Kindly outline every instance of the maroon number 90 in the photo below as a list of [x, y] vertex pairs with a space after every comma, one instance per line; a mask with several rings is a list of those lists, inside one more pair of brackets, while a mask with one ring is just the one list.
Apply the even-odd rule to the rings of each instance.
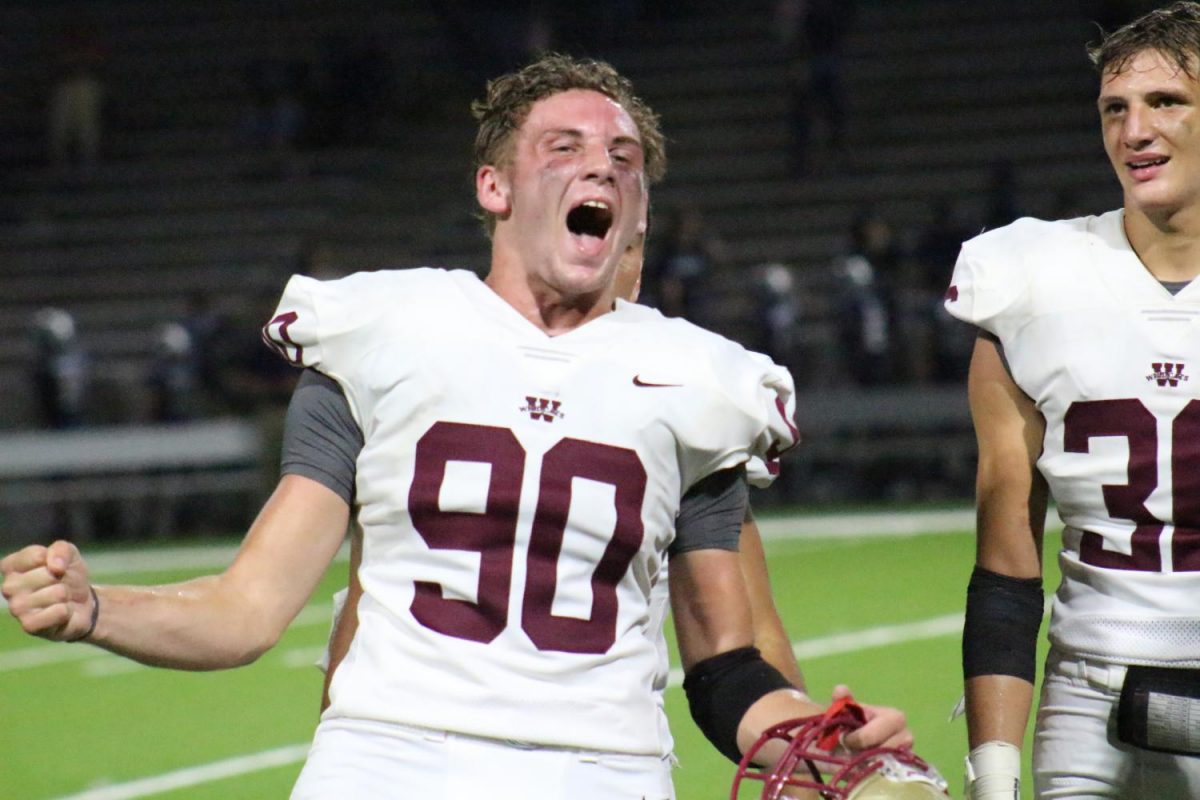
[[[537, 502], [528, 551], [521, 627], [539, 650], [595, 654], [605, 653], [616, 640], [617, 586], [643, 541], [641, 510], [646, 487], [646, 473], [636, 451], [566, 437], [548, 450], [542, 460]], [[415, 528], [430, 548], [480, 552], [480, 563], [476, 602], [445, 598], [438, 583], [417, 580], [411, 612], [420, 623], [443, 634], [484, 643], [492, 641], [508, 624], [509, 599], [518, 515], [526, 453], [510, 429], [439, 421], [422, 436], [417, 445], [414, 478], [409, 494], [409, 511]], [[557, 582], [557, 565], [568, 523], [572, 480], [578, 477], [612, 485], [615, 491], [616, 521], [614, 531], [591, 576], [592, 607], [589, 619], [553, 615], [552, 608]], [[448, 461], [482, 462], [492, 466], [484, 513], [440, 510], [439, 495]]]

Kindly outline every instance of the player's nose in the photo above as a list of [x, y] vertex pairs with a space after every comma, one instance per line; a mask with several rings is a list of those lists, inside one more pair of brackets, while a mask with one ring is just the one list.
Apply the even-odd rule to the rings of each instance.
[[1126, 112], [1122, 128], [1122, 139], [1126, 146], [1135, 149], [1140, 149], [1154, 140], [1155, 134], [1152, 116], [1146, 106], [1138, 104], [1132, 104]]
[[586, 179], [611, 182], [614, 178], [614, 163], [608, 148], [599, 143], [594, 143], [587, 146], [584, 153], [584, 169]]

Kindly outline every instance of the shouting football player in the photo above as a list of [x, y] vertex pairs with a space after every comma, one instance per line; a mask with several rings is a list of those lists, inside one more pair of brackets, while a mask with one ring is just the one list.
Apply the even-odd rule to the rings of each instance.
[[[793, 687], [804, 692], [805, 682], [773, 598], [760, 531], [747, 503], [746, 515], [739, 537], [739, 553], [751, 608], [755, 645], [767, 661], [784, 675]], [[330, 676], [344, 656], [357, 628], [356, 610], [362, 591], [357, 575], [361, 562], [362, 540], [361, 533], [355, 526], [349, 536], [349, 564], [347, 586], [333, 597], [333, 624], [327, 649], [317, 663], [325, 674], [320, 710], [328, 708]], [[635, 303], [639, 297], [646, 235], [640, 230], [618, 264], [614, 287], [616, 296]], [[292, 407], [290, 425], [293, 430], [316, 426], [329, 431], [334, 429], [320, 415], [331, 407], [325, 404], [295, 403]], [[651, 598], [652, 620], [665, 621], [667, 602], [666, 583], [660, 575]], [[668, 668], [665, 640], [659, 644], [662, 674], [655, 677], [655, 687], [665, 688]], [[359, 438], [349, 408], [340, 408], [344, 423], [339, 430]], [[345, 406], [345, 398], [332, 385], [326, 398], [340, 406]], [[353, 483], [351, 471], [341, 482], [348, 489]], [[752, 461], [754, 469], [767, 468], [762, 462]], [[338, 466], [332, 463], [326, 469], [334, 473]], [[352, 459], [345, 459], [343, 463], [352, 469]], [[350, 450], [358, 449], [356, 442], [350, 442]], [[325, 446], [326, 453], [337, 451]], [[839, 687], [836, 691], [840, 695], [844, 690]]]
[[[649, 184], [665, 171], [664, 142], [655, 117], [608, 64], [550, 56], [492, 83], [477, 105], [476, 194], [492, 239], [491, 265], [484, 281], [471, 272], [418, 269], [364, 273], [328, 283], [293, 277], [265, 334], [276, 350], [306, 371], [292, 404], [328, 404], [328, 427], [288, 432], [283, 476], [225, 573], [165, 587], [93, 586], [80, 553], [66, 542], [27, 548], [1, 561], [11, 610], [27, 631], [53, 639], [88, 641], [146, 663], [195, 670], [249, 663], [277, 641], [325, 572], [354, 513], [363, 536], [356, 635], [332, 679], [329, 700], [293, 798], [383, 797], [598, 800], [671, 797], [671, 740], [652, 682], [660, 667], [651, 594], [670, 552], [670, 598], [693, 717], [721, 751], [735, 760], [773, 723], [820, 711], [753, 647], [752, 612], [737, 551], [747, 494], [744, 465], [754, 457], [770, 463], [796, 443], [791, 376], [764, 358], [682, 321], [616, 299], [614, 277], [622, 255], [646, 223]], [[842, 741], [852, 749], [912, 741], [901, 712], [870, 707], [867, 722]]]
[[1042, 538], [1049, 494], [1065, 526], [1059, 562], [1063, 576], [1051, 610], [1050, 644], [1031, 754], [1036, 798], [1200, 798], [1200, 741], [1195, 725], [1200, 705], [1200, 382], [1190, 378], [1200, 361], [1200, 217], [1200, 4], [1185, 2], [1154, 11], [1107, 36], [1090, 54], [1099, 72], [1098, 108], [1104, 147], [1123, 191], [1123, 210], [1055, 223], [1024, 219], [965, 243], [946, 300], [950, 312], [980, 327], [969, 373], [969, 399], [979, 446], [977, 563], [969, 585], [963, 651], [970, 750], [967, 767], [973, 800], [1018, 797], [1021, 746], [1032, 700], [1037, 636], [1043, 614]]

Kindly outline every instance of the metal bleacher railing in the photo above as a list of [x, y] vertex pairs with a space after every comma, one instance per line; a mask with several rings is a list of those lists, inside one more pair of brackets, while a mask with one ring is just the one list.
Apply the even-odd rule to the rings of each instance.
[[[29, 542], [29, 526], [13, 523], [24, 518], [45, 516], [46, 510], [65, 505], [86, 509], [99, 503], [126, 501], [157, 503], [166, 510], [183, 498], [214, 495], [238, 495], [257, 501], [265, 489], [264, 449], [262, 432], [256, 423], [237, 419], [218, 419], [167, 425], [109, 426], [59, 431], [0, 432], [0, 517], [9, 524], [0, 525], [0, 545], [11, 546]], [[55, 536], [72, 534], [62, 530], [49, 532]]]

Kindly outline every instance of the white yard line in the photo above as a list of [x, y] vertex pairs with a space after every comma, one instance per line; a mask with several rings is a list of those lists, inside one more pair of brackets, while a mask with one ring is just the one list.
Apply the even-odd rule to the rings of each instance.
[[130, 800], [198, 785], [276, 767], [289, 765], [305, 759], [309, 748], [309, 744], [297, 744], [183, 769], [126, 783], [97, 788], [64, 797], [59, 800]]
[[975, 513], [973, 507], [941, 510], [912, 512], [906, 511], [804, 515], [774, 517], [764, 514], [757, 520], [763, 540], [788, 539], [830, 539], [884, 536], [908, 536], [959, 531], [974, 531]]

